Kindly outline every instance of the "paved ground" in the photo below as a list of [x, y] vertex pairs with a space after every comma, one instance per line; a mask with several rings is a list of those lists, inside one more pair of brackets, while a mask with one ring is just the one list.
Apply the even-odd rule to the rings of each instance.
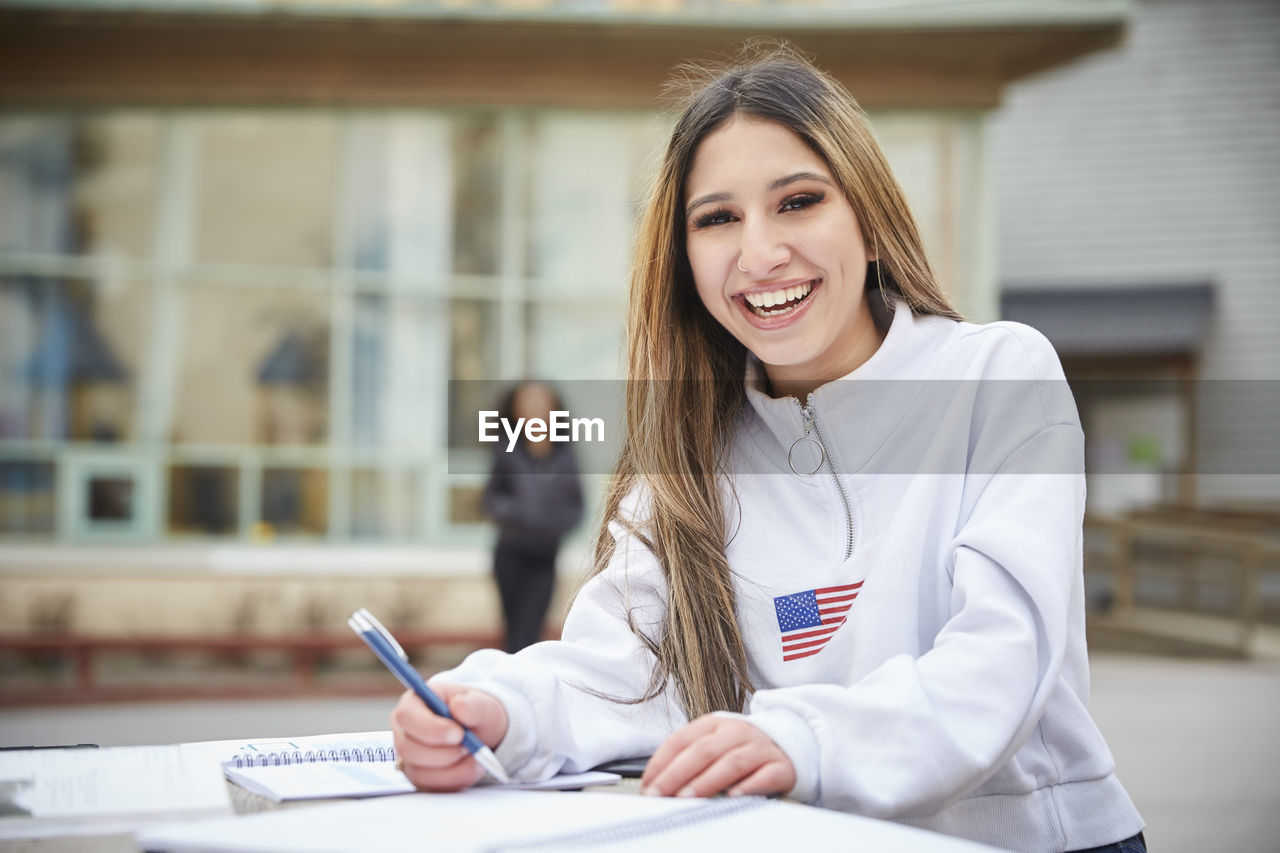
[[1152, 853], [1190, 853], [1194, 851], [1227, 851], [1265, 853], [1280, 852], [1280, 663], [1228, 663], [1129, 656], [1095, 655], [1092, 662], [1093, 688], [1092, 713], [1111, 746], [1121, 778], [1148, 823], [1147, 837]]
[[[1280, 663], [1230, 663], [1110, 654], [1093, 655], [1093, 713], [1115, 752], [1121, 778], [1148, 822], [1147, 837], [1153, 853], [1229, 850], [1235, 853], [1278, 853], [1280, 840]], [[264, 702], [168, 703], [0, 711], [0, 744], [16, 744], [93, 741], [107, 746], [245, 737], [269, 737], [385, 728], [390, 698]]]

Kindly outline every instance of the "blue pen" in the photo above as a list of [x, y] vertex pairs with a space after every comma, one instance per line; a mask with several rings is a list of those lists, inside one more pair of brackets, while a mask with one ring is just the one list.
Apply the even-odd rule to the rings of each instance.
[[[447, 706], [428, 686], [419, 673], [411, 666], [403, 649], [390, 633], [366, 609], [360, 608], [348, 620], [348, 625], [359, 635], [375, 654], [392, 672], [404, 686], [418, 695], [433, 713], [445, 718], [454, 719]], [[494, 753], [470, 730], [463, 725], [464, 736], [461, 745], [472, 753], [479, 764], [498, 781], [506, 784], [511, 780]]]

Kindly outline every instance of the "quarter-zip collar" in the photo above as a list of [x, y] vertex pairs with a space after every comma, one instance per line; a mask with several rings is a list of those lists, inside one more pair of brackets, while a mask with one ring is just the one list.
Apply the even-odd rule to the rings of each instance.
[[[786, 470], [799, 477], [826, 477], [841, 503], [846, 529], [843, 557], [847, 561], [853, 554], [857, 536], [853, 499], [842, 475], [849, 472], [843, 451], [848, 442], [849, 429], [840, 416], [844, 399], [856, 387], [853, 381], [872, 376], [892, 368], [895, 357], [894, 351], [908, 335], [913, 316], [904, 302], [897, 302], [886, 336], [877, 351], [864, 363], [845, 377], [817, 388], [802, 400], [789, 396], [775, 399], [766, 394], [767, 378], [762, 364], [753, 357], [749, 359], [746, 386], [750, 405], [766, 429], [777, 441], [767, 452], [780, 454]], [[824, 422], [827, 413], [833, 415], [829, 422]]]
[[914, 315], [905, 301], [898, 300], [893, 307], [889, 327], [881, 346], [867, 361], [847, 375], [820, 386], [798, 405], [795, 397], [772, 398], [766, 393], [767, 379], [763, 365], [753, 356], [748, 355], [746, 390], [749, 412], [778, 444], [768, 451], [776, 466], [788, 472], [786, 452], [804, 432], [804, 403], [827, 439], [827, 452], [836, 472], [858, 473], [891, 438], [928, 383], [922, 381], [934, 378], [948, 342], [959, 325], [948, 319]]
[[[826, 410], [834, 398], [843, 396], [852, 380], [886, 378], [894, 373], [911, 342], [914, 318], [906, 303], [898, 300], [890, 313], [887, 307], [876, 316], [878, 320], [883, 316], [890, 324], [883, 343], [867, 361], [845, 376], [820, 386], [799, 402], [810, 406], [816, 418], [826, 427], [836, 425], [827, 423]], [[803, 410], [794, 397], [772, 398], [766, 392], [768, 381], [763, 364], [749, 353], [746, 374], [746, 393], [749, 404], [764, 425], [786, 449], [798, 438], [805, 434]]]

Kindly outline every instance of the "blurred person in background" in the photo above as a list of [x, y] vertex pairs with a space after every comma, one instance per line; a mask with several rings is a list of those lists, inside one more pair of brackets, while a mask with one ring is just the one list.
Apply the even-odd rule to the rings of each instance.
[[[494, 555], [494, 572], [500, 595], [506, 631], [506, 649], [513, 653], [538, 641], [554, 587], [556, 559], [563, 537], [580, 521], [583, 511], [583, 498], [576, 459], [568, 442], [531, 441], [523, 430], [514, 448], [508, 451], [505, 442], [498, 444], [491, 473], [483, 493], [483, 508], [500, 528]], [[513, 388], [499, 405], [500, 416], [512, 424], [536, 418], [549, 423], [551, 411], [563, 411], [563, 403], [553, 388], [539, 381], [526, 381]]]

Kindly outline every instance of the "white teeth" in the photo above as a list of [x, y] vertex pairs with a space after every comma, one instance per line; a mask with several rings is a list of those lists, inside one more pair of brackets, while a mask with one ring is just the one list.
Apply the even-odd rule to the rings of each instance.
[[[764, 309], [782, 305], [805, 297], [811, 292], [813, 285], [811, 281], [801, 284], [769, 292], [744, 294], [744, 298], [750, 306], [756, 309]], [[790, 308], [780, 309], [786, 311], [793, 310]], [[771, 314], [779, 312], [768, 312]]]
[[809, 282], [801, 285], [793, 286], [775, 291], [760, 293], [746, 294], [745, 297], [749, 304], [755, 307], [770, 307], [800, 298], [808, 294], [813, 287]]

